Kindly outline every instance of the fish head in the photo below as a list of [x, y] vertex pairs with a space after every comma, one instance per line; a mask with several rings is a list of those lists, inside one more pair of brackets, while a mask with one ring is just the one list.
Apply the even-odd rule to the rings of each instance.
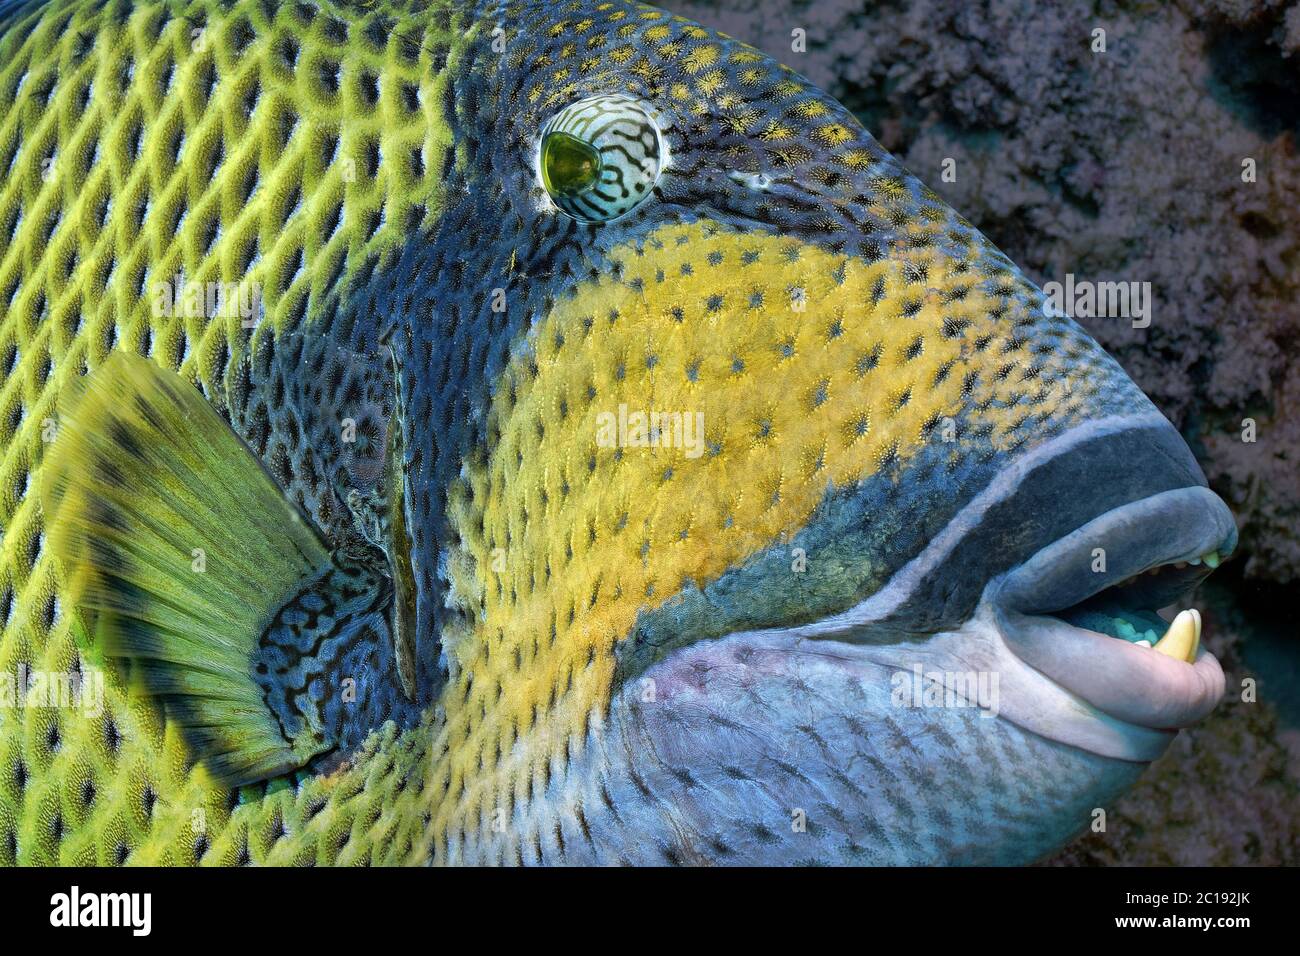
[[442, 859], [919, 863], [1028, 861], [1081, 830], [1224, 691], [1223, 671], [1199, 642], [1199, 616], [1168, 624], [1155, 612], [1180, 602], [1235, 544], [1235, 526], [1181, 437], [1112, 358], [987, 239], [882, 148], [844, 106], [752, 47], [659, 10], [615, 0], [606, 4], [508, 4], [483, 20], [445, 105], [455, 135], [439, 232], [410, 255], [438, 302], [410, 325], [405, 383], [415, 448], [438, 448], [411, 482], [412, 525], [444, 529], [415, 547], [423, 627], [437, 617], [447, 665], [445, 791], [435, 855]]

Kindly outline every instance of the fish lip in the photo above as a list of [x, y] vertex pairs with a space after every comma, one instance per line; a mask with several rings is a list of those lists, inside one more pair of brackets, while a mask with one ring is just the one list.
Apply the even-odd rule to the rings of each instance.
[[[1071, 624], [1051, 614], [1085, 600], [1133, 576], [1213, 551], [1230, 552], [1236, 543], [1236, 525], [1225, 503], [1205, 487], [1177, 489], [1141, 499], [1103, 513], [1045, 548], [989, 585], [986, 596], [1008, 647], [1026, 663], [1105, 714], [1130, 724], [1160, 730], [1190, 726], [1207, 716], [1222, 699], [1226, 681], [1217, 659], [1202, 647], [1191, 664], [1125, 641]], [[1162, 606], [1186, 594], [1210, 572], [1208, 568], [1174, 576], [1169, 587], [1148, 597]], [[1106, 557], [1105, 570], [1093, 571], [1099, 547]]]
[[1099, 711], [1125, 723], [1154, 730], [1175, 730], [1196, 724], [1212, 712], [1225, 694], [1226, 680], [1217, 658], [1202, 646], [1191, 665], [1155, 651], [1049, 617], [1024, 615], [998, 608], [998, 622], [1007, 646], [1022, 660]]

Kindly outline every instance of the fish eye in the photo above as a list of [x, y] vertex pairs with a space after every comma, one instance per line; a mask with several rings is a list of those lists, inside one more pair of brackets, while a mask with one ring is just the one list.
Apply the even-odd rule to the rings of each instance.
[[619, 95], [600, 95], [579, 100], [556, 113], [542, 126], [538, 159], [539, 177], [552, 200], [565, 214], [582, 223], [607, 223], [628, 213], [649, 196], [664, 166], [665, 152], [660, 127], [652, 115], [634, 99]]

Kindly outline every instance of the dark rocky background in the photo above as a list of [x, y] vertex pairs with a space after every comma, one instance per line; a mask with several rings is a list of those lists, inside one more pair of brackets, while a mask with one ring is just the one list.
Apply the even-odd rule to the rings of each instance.
[[[1204, 725], [1184, 734], [1131, 794], [1110, 810], [1107, 833], [1084, 836], [1052, 862], [1071, 864], [1271, 864], [1300, 862], [1300, 618], [1293, 608], [1300, 585], [1300, 138], [1300, 0], [1176, 0], [1172, 2], [1085, 2], [1081, 0], [668, 0], [661, 5], [747, 41], [801, 72], [853, 109], [882, 144], [979, 227], [1038, 283], [1065, 279], [1150, 281], [1154, 297], [1150, 328], [1135, 330], [1127, 319], [1082, 320], [1189, 439], [1214, 487], [1234, 508], [1242, 534], [1238, 551], [1195, 600], [1206, 616], [1206, 641], [1225, 664], [1229, 698]], [[941, 182], [943, 159], [956, 159], [956, 182]], [[1257, 681], [1257, 703], [1241, 701], [1245, 678]], [[1241, 441], [1245, 418], [1257, 422], [1257, 442]], [[807, 52], [791, 50], [795, 28], [806, 30]], [[1090, 49], [1097, 28], [1106, 30], [1106, 53]], [[1241, 180], [1245, 158], [1255, 160], [1256, 182]]]

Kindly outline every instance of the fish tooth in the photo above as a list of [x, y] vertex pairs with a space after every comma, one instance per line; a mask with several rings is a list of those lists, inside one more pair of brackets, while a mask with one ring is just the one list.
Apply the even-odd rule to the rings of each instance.
[[1136, 646], [1144, 647], [1149, 649], [1153, 646], [1149, 640], [1144, 639], [1134, 642]]
[[1188, 563], [1192, 566], [1198, 566], [1203, 562], [1200, 557], [1190, 559]]
[[1191, 663], [1194, 659], [1199, 643], [1201, 621], [1199, 613], [1196, 608], [1180, 611], [1164, 635], [1154, 646], [1154, 650], [1176, 659]]
[[1209, 568], [1214, 569], [1218, 567], [1221, 561], [1220, 557], [1216, 551], [1213, 551], [1203, 556], [1203, 561]]

